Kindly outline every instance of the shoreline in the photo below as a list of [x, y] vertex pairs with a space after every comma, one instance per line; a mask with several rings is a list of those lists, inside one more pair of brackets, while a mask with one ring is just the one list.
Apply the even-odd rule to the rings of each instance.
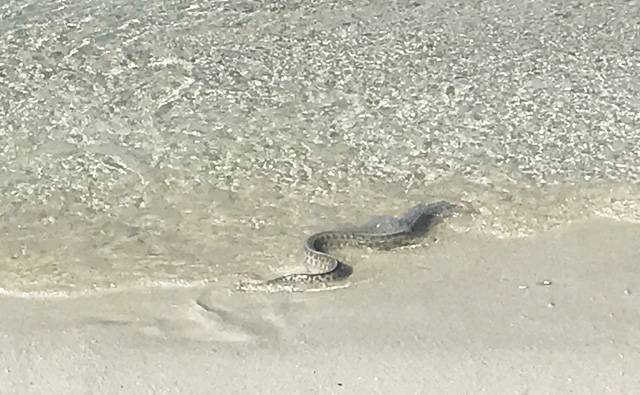
[[640, 315], [635, 307], [640, 289], [640, 269], [637, 265], [640, 251], [630, 248], [640, 232], [640, 225], [597, 220], [566, 226], [529, 239], [503, 240], [460, 234], [447, 235], [441, 242], [425, 248], [401, 250], [381, 257], [372, 254], [358, 262], [350, 287], [326, 292], [288, 294], [232, 293], [217, 283], [207, 287], [135, 290], [63, 299], [0, 297], [0, 314], [11, 319], [0, 322], [0, 382], [7, 393], [86, 393], [88, 387], [101, 394], [136, 393], [283, 393], [481, 393], [631, 393], [640, 386], [640, 380], [632, 374], [640, 368]]

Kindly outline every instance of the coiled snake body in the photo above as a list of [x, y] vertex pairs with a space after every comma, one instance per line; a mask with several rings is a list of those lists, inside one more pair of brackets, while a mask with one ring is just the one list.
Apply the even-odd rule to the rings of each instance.
[[418, 204], [399, 217], [385, 216], [372, 217], [366, 224], [350, 229], [327, 231], [314, 234], [307, 238], [304, 243], [305, 261], [307, 272], [289, 274], [262, 282], [241, 282], [235, 289], [242, 291], [255, 291], [298, 290], [312, 287], [314, 283], [324, 285], [347, 278], [352, 272], [352, 268], [328, 252], [331, 250], [346, 246], [365, 247], [384, 250], [412, 244], [442, 218], [451, 214], [456, 206], [444, 201], [430, 204]]

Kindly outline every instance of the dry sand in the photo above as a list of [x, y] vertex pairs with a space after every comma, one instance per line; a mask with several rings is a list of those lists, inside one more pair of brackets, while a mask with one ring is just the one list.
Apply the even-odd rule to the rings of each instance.
[[6, 297], [0, 299], [0, 365], [0, 382], [3, 394], [163, 394], [167, 393], [208, 394], [261, 393], [380, 394], [565, 394], [633, 394], [640, 390], [640, 312], [637, 307], [640, 290], [640, 225], [595, 220], [566, 226], [528, 239], [497, 240], [470, 234], [448, 234], [429, 247], [398, 250], [381, 255], [364, 252], [348, 288], [312, 293], [245, 294], [228, 292], [228, 284], [218, 283], [205, 288], [139, 290], [65, 299], [25, 299]]

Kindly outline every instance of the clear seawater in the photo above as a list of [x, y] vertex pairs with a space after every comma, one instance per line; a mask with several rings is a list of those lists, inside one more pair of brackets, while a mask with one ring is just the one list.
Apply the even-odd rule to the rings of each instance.
[[635, 2], [608, 2], [597, 5], [585, 1], [537, 3], [522, 1], [483, 2], [471, 5], [423, 1], [374, 2], [234, 1], [163, 2], [83, 1], [10, 2], [0, 6], [0, 291], [17, 295], [59, 295], [125, 287], [202, 284], [249, 273], [267, 276], [297, 264], [305, 235], [347, 223], [361, 223], [374, 215], [396, 215], [418, 203], [446, 199], [469, 209], [446, 223], [442, 232], [475, 232], [501, 238], [526, 237], [572, 222], [601, 217], [637, 222], [640, 218], [640, 6]]

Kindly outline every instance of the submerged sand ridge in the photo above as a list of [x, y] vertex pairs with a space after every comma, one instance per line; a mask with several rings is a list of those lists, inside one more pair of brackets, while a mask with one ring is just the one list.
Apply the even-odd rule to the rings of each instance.
[[[0, 322], [0, 361], [6, 368], [0, 372], [0, 384], [11, 393], [79, 393], [88, 386], [101, 393], [170, 392], [177, 389], [196, 394], [210, 393], [212, 388], [225, 393], [278, 393], [284, 386], [298, 392], [403, 393], [465, 393], [483, 390], [492, 393], [633, 393], [640, 385], [636, 372], [640, 366], [640, 316], [637, 307], [640, 250], [633, 248], [640, 234], [639, 226], [605, 221], [587, 221], [521, 240], [502, 240], [470, 233], [446, 235], [426, 249], [397, 250], [392, 259], [373, 259], [368, 270], [355, 271], [349, 288], [324, 292], [261, 294], [231, 293], [215, 284], [203, 288], [129, 291], [59, 300], [0, 298], [0, 313], [14, 318]], [[29, 369], [29, 377], [19, 373]]]

